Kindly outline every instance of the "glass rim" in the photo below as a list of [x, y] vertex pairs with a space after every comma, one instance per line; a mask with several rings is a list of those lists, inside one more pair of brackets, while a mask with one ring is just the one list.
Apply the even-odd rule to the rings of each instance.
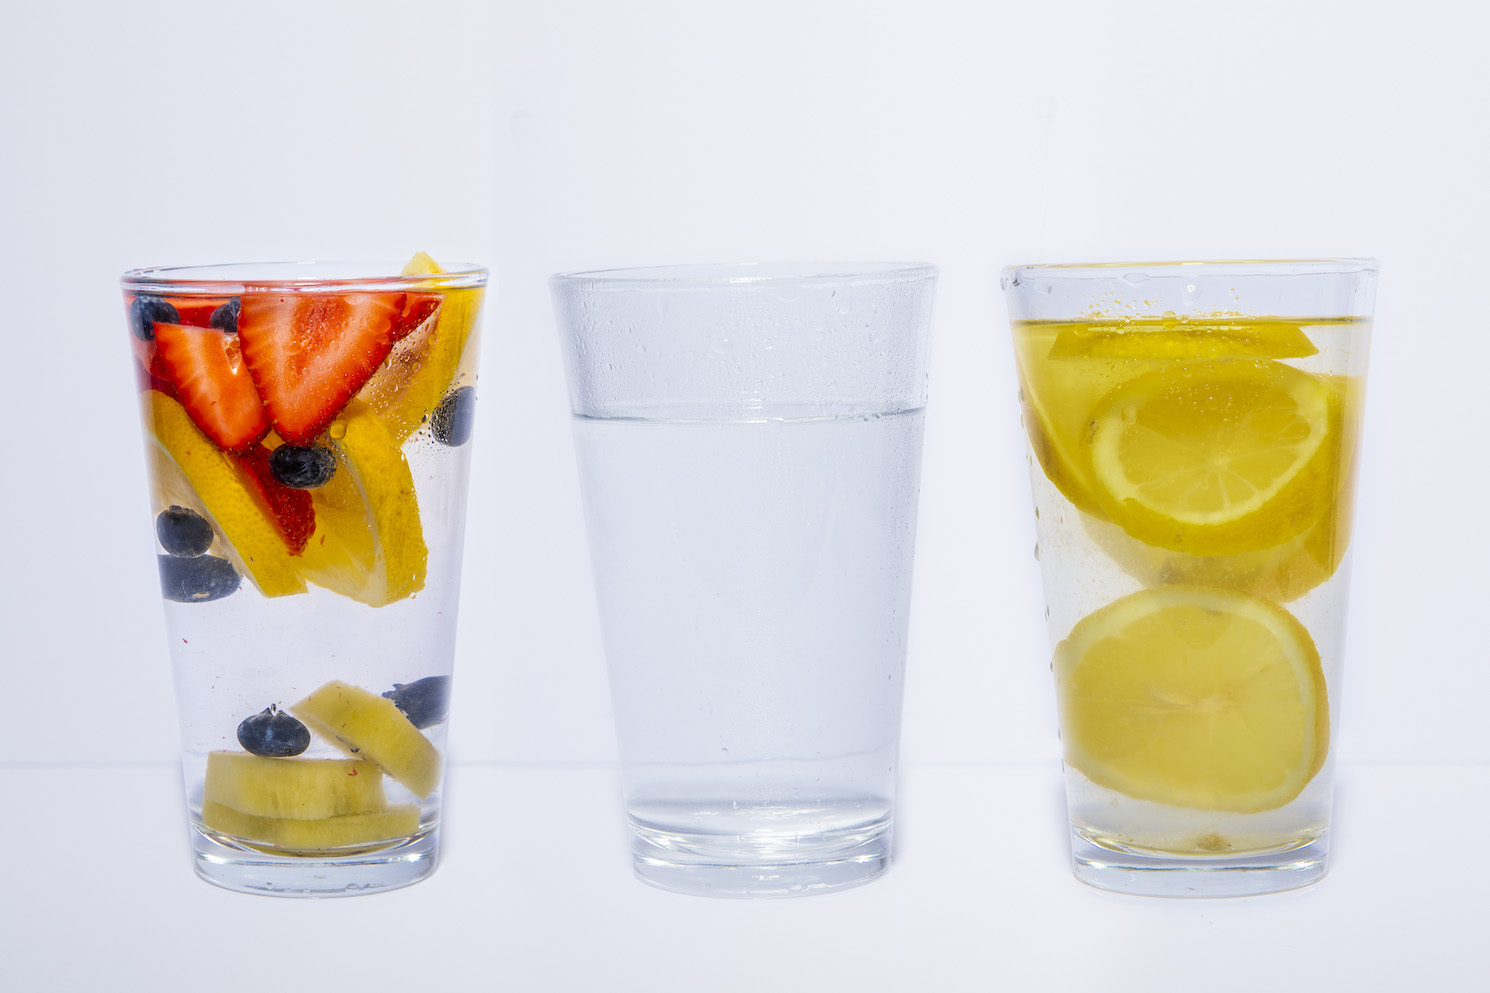
[[1011, 265], [1003, 268], [1002, 274], [1006, 279], [1034, 277], [1063, 278], [1111, 278], [1115, 271], [1131, 270], [1153, 275], [1177, 275], [1180, 271], [1202, 275], [1314, 275], [1372, 273], [1379, 271], [1380, 261], [1371, 257], [1336, 257], [1332, 258], [1303, 258], [1151, 261], [1131, 262], [1043, 263]]
[[438, 273], [401, 275], [404, 262], [320, 260], [285, 261], [161, 266], [130, 269], [120, 276], [120, 286], [126, 289], [180, 294], [233, 295], [250, 289], [287, 290], [333, 289], [343, 291], [363, 289], [448, 289], [485, 286], [489, 275], [487, 267], [465, 262], [453, 263]]
[[903, 281], [937, 276], [939, 269], [935, 264], [910, 261], [772, 261], [761, 262], [684, 263], [652, 266], [612, 268], [555, 273], [549, 280], [554, 287], [583, 283], [598, 288], [682, 287], [689, 286], [712, 287], [747, 286], [774, 283], [799, 283], [857, 281]]

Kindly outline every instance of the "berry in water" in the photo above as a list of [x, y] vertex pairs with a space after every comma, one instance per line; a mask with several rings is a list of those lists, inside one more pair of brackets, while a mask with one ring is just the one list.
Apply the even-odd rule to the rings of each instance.
[[241, 583], [241, 578], [230, 562], [225, 559], [209, 555], [187, 558], [159, 554], [158, 563], [163, 597], [169, 600], [182, 603], [199, 603], [220, 599], [234, 593]]
[[468, 442], [472, 434], [476, 396], [474, 387], [463, 386], [446, 395], [432, 416], [432, 429], [437, 440], [451, 447], [458, 447]]
[[255, 755], [269, 757], [288, 757], [302, 754], [310, 745], [310, 733], [306, 726], [292, 715], [279, 710], [272, 704], [264, 710], [243, 720], [237, 728], [237, 738], [242, 748]]
[[331, 479], [336, 469], [336, 458], [328, 448], [317, 446], [297, 446], [286, 444], [275, 449], [269, 459], [270, 469], [275, 479], [285, 486], [302, 490], [320, 488]]
[[230, 334], [236, 334], [238, 327], [238, 321], [241, 305], [240, 298], [234, 297], [213, 310], [210, 319], [210, 326]]
[[175, 306], [161, 298], [148, 295], [136, 296], [129, 306], [129, 320], [132, 332], [140, 340], [149, 341], [154, 339], [153, 324], [158, 323], [179, 323], [180, 315]]
[[173, 557], [190, 558], [202, 555], [210, 548], [214, 536], [211, 527], [203, 517], [192, 509], [174, 505], [156, 515], [156, 533], [161, 546]]
[[394, 689], [381, 695], [385, 698], [391, 700], [417, 729], [426, 729], [447, 719], [449, 707], [451, 676], [434, 676], [422, 678], [410, 684], [394, 683]]

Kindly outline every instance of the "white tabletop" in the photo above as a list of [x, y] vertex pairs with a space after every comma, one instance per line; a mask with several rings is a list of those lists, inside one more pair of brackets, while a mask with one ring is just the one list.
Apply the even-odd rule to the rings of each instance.
[[196, 879], [189, 868], [175, 771], [167, 766], [0, 766], [0, 791], [9, 798], [0, 836], [8, 861], [1, 887], [0, 986], [7, 990], [395, 990], [1045, 990], [1458, 990], [1483, 982], [1483, 937], [1490, 919], [1479, 891], [1480, 826], [1490, 820], [1490, 765], [1345, 764], [1340, 769], [1332, 869], [1321, 884], [1287, 894], [1217, 900], [1170, 900], [1114, 895], [1081, 885], [1069, 873], [1058, 770], [1040, 764], [909, 767], [902, 774], [896, 862], [885, 876], [859, 889], [792, 900], [736, 901], [680, 896], [652, 889], [631, 876], [613, 769], [456, 763], [449, 771], [444, 860], [432, 879], [404, 890], [362, 898], [296, 901], [226, 893]]

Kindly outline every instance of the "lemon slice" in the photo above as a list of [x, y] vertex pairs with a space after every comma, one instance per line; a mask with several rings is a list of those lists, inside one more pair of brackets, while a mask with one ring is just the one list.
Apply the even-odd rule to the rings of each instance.
[[1191, 809], [1247, 813], [1277, 809], [1297, 797], [1323, 764], [1329, 745], [1328, 700], [1319, 655], [1307, 630], [1283, 608], [1248, 594], [1186, 586], [1169, 586], [1140, 591], [1083, 618], [1056, 650], [1054, 663], [1066, 762], [1094, 783], [1131, 797]]
[[[387, 425], [392, 437], [401, 445], [424, 423], [459, 377], [473, 375], [477, 356], [471, 340], [484, 295], [482, 288], [440, 289], [439, 281], [431, 280], [430, 291], [439, 293], [441, 303], [435, 316], [396, 343], [387, 358], [358, 394]], [[402, 275], [437, 275], [445, 271], [425, 253], [419, 251], [404, 268]]]
[[1151, 546], [1132, 538], [1111, 522], [1087, 518], [1082, 522], [1085, 533], [1119, 567], [1145, 585], [1178, 584], [1214, 587], [1253, 594], [1282, 604], [1300, 598], [1331, 578], [1339, 567], [1349, 543], [1352, 523], [1349, 500], [1344, 495], [1309, 529], [1279, 546], [1222, 556], [1195, 556]]
[[443, 268], [427, 253], [421, 250], [415, 253], [401, 271], [400, 275], [405, 276], [415, 275], [438, 274], [444, 272]]
[[1050, 350], [1050, 357], [1188, 359], [1231, 357], [1271, 358], [1302, 358], [1317, 354], [1318, 350], [1298, 324], [1250, 319], [1227, 320], [1209, 317], [1185, 322], [1154, 318], [1069, 324], [1061, 329]]
[[1094, 411], [1105, 395], [1127, 380], [1157, 367], [1152, 362], [1127, 360], [1085, 361], [1053, 361], [1048, 356], [1062, 326], [1058, 325], [1017, 325], [1014, 335], [1015, 355], [1019, 376], [1022, 419], [1034, 456], [1046, 476], [1065, 498], [1082, 511], [1099, 518], [1105, 518], [1097, 496], [1097, 487], [1083, 439]]
[[337, 469], [328, 484], [311, 492], [317, 525], [301, 557], [300, 574], [308, 581], [377, 608], [415, 594], [424, 588], [428, 557], [413, 480], [407, 460], [385, 425], [363, 402], [354, 400], [330, 427], [327, 442], [337, 459]]
[[1105, 518], [1086, 445], [1093, 416], [1105, 396], [1124, 382], [1168, 367], [1173, 361], [1231, 357], [1279, 359], [1312, 356], [1318, 351], [1299, 325], [1278, 320], [1201, 316], [1182, 320], [1161, 318], [1094, 319], [1070, 322], [1015, 322], [1014, 331], [1015, 354], [1020, 379], [1023, 420], [1034, 454], [1046, 476], [1073, 505], [1100, 520]]
[[1124, 531], [1145, 543], [1194, 555], [1226, 555], [1278, 546], [1317, 523], [1334, 500], [1339, 477], [1341, 407], [1335, 395], [1317, 378], [1276, 361], [1239, 359], [1169, 363], [1165, 369], [1135, 378], [1111, 392], [1093, 416], [1088, 450], [1102, 508]]
[[161, 510], [172, 504], [189, 506], [206, 516], [226, 546], [223, 550], [240, 573], [246, 575], [266, 598], [303, 593], [306, 587], [298, 571], [297, 560], [290, 556], [267, 510], [249, 488], [235, 459], [222, 451], [201, 432], [178, 401], [150, 389], [148, 396], [151, 437], [151, 473]]

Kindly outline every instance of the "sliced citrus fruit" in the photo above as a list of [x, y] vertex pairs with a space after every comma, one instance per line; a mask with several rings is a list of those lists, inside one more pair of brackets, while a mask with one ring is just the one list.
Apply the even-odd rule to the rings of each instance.
[[1348, 502], [1344, 497], [1306, 531], [1278, 546], [1223, 556], [1196, 556], [1148, 545], [1129, 536], [1114, 524], [1090, 518], [1083, 521], [1084, 530], [1109, 558], [1144, 585], [1177, 584], [1207, 586], [1253, 594], [1277, 602], [1288, 602], [1303, 596], [1333, 576], [1348, 546], [1351, 524]]
[[1087, 534], [1117, 565], [1145, 585], [1179, 584], [1210, 586], [1250, 593], [1278, 602], [1289, 602], [1310, 592], [1335, 574], [1349, 545], [1353, 523], [1354, 493], [1352, 483], [1359, 428], [1362, 393], [1359, 378], [1322, 376], [1341, 409], [1340, 456], [1335, 498], [1316, 522], [1303, 532], [1278, 545], [1229, 555], [1198, 556], [1149, 545], [1126, 534], [1112, 523], [1087, 517], [1082, 522]]
[[443, 268], [427, 253], [421, 250], [415, 253], [401, 271], [400, 275], [406, 276], [415, 275], [437, 274], [444, 272]]
[[1275, 547], [1303, 532], [1320, 519], [1335, 498], [1339, 477], [1341, 407], [1331, 391], [1316, 377], [1272, 360], [1235, 359], [1170, 363], [1164, 369], [1135, 378], [1112, 391], [1093, 415], [1088, 449], [1100, 501], [1108, 517], [1141, 542], [1194, 555], [1226, 555]]
[[1151, 362], [1127, 360], [1055, 361], [1048, 357], [1061, 325], [1028, 325], [1016, 326], [1014, 334], [1015, 356], [1019, 375], [1022, 418], [1032, 451], [1045, 475], [1074, 506], [1094, 516], [1105, 517], [1096, 494], [1096, 485], [1083, 439], [1093, 412], [1103, 397], [1125, 380], [1155, 368]]
[[383, 606], [423, 590], [428, 558], [413, 480], [407, 460], [383, 422], [363, 402], [354, 400], [330, 427], [327, 443], [337, 457], [337, 468], [328, 484], [311, 492], [316, 514], [316, 527], [300, 559], [300, 574], [311, 582], [374, 607]]
[[1036, 458], [1047, 477], [1070, 502], [1094, 517], [1105, 518], [1086, 445], [1093, 416], [1104, 397], [1123, 382], [1164, 368], [1175, 360], [1228, 357], [1283, 358], [1312, 356], [1318, 351], [1299, 325], [1281, 321], [1207, 316], [1182, 319], [1150, 318], [1102, 319], [1068, 322], [1016, 322], [1013, 335], [1020, 380], [1024, 423]]
[[162, 508], [174, 504], [191, 507], [204, 515], [228, 546], [223, 551], [242, 575], [246, 575], [265, 597], [274, 597], [302, 593], [306, 587], [271, 509], [267, 507], [235, 459], [205, 437], [179, 402], [151, 389], [147, 394], [150, 407], [152, 476]]
[[1282, 607], [1246, 594], [1188, 586], [1164, 586], [1133, 593], [1082, 619], [1056, 650], [1054, 663], [1066, 762], [1096, 784], [1134, 798], [1192, 809], [1247, 813], [1276, 809], [1295, 799], [1322, 766], [1329, 746], [1329, 717], [1326, 685], [1318, 653], [1308, 631]]
[[[395, 344], [387, 359], [362, 388], [359, 395], [384, 420], [392, 437], [401, 445], [429, 418], [463, 369], [474, 368], [475, 352], [468, 348], [484, 294], [481, 288], [438, 289], [438, 281], [429, 284], [441, 301], [433, 316]], [[427, 255], [420, 251], [405, 267], [402, 275], [436, 275], [444, 271]]]
[[1297, 323], [1248, 319], [1228, 320], [1212, 317], [1179, 321], [1153, 318], [1068, 324], [1060, 330], [1049, 353], [1051, 358], [1100, 358], [1191, 359], [1233, 357], [1270, 358], [1301, 358], [1318, 354], [1318, 349]]

